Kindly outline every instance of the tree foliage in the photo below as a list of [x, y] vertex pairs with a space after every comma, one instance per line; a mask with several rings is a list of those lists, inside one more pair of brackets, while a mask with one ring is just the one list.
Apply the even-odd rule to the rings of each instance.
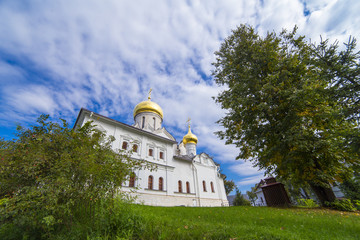
[[341, 190], [344, 194], [346, 198], [353, 200], [357, 200], [360, 201], [360, 167], [356, 167], [354, 173], [355, 174], [347, 176], [343, 182], [339, 186]]
[[334, 182], [342, 180], [342, 176], [349, 174], [353, 165], [359, 164], [356, 148], [359, 144], [358, 117], [359, 111], [359, 53], [355, 51], [356, 39], [350, 39], [344, 50], [339, 50], [337, 43], [331, 44], [326, 40], [317, 45], [308, 43], [303, 36], [296, 36], [296, 28], [291, 32], [284, 31], [279, 34], [269, 33], [264, 37], [259, 36], [251, 26], [240, 25], [222, 44], [220, 50], [215, 53], [217, 57], [213, 74], [217, 84], [226, 87], [215, 99], [228, 113], [217, 122], [226, 129], [216, 134], [228, 144], [235, 144], [239, 149], [238, 159], [249, 159], [256, 166], [274, 175], [293, 179], [310, 185], [322, 203], [336, 199], [329, 186]]
[[255, 206], [255, 203], [258, 198], [256, 193], [257, 185], [253, 186], [255, 187], [251, 187], [251, 191], [247, 191], [246, 194], [247, 194], [252, 205]]
[[235, 184], [233, 180], [228, 180], [224, 179], [224, 184], [226, 195], [229, 195], [235, 188]]
[[0, 196], [1, 200], [0, 213], [0, 223], [12, 223], [20, 229], [24, 227], [28, 232], [32, 229], [38, 233], [50, 234], [54, 228], [61, 226], [70, 226], [79, 216], [90, 222], [93, 217], [93, 210], [97, 202], [112, 199], [120, 193], [119, 188], [134, 168], [141, 167], [142, 163], [131, 159], [127, 154], [114, 152], [111, 146], [115, 137], [105, 137], [105, 134], [95, 129], [90, 122], [75, 130], [69, 128], [65, 120], [60, 124], [49, 121], [49, 116], [41, 115], [38, 120], [38, 125], [33, 126], [29, 129], [18, 127], [17, 139], [6, 141], [2, 139], [0, 143], [0, 154], [1, 158], [0, 167]]
[[240, 190], [237, 188], [236, 187], [236, 192], [234, 202], [233, 200], [233, 205], [236, 206], [249, 206], [251, 205], [249, 200], [245, 199], [245, 198], [242, 194]]

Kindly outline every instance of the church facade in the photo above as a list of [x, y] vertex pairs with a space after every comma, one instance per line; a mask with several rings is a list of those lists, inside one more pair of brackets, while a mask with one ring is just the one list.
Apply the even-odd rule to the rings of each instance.
[[196, 136], [191, 132], [190, 122], [188, 132], [179, 144], [175, 139], [162, 125], [163, 121], [163, 112], [160, 106], [151, 100], [149, 95], [148, 100], [142, 102], [137, 105], [134, 110], [134, 125], [129, 125], [101, 115], [83, 108], [80, 111], [74, 127], [81, 126], [88, 121], [92, 121], [96, 127], [107, 134], [115, 137], [113, 144], [114, 150], [120, 149], [131, 150], [131, 157], [135, 159], [143, 159], [156, 165], [156, 170], [152, 171], [144, 169], [135, 171], [133, 176], [126, 182], [122, 188], [123, 191], [127, 191], [136, 196], [136, 202], [148, 205], [163, 206], [228, 206], [223, 179], [220, 173], [220, 167], [213, 160], [210, 156], [205, 153], [197, 154], [196, 147], [198, 140]]

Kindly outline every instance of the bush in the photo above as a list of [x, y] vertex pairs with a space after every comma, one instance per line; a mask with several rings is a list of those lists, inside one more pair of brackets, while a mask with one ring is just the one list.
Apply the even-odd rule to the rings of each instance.
[[300, 207], [311, 208], [315, 208], [320, 206], [312, 199], [298, 199], [298, 206]]
[[353, 202], [354, 206], [357, 210], [360, 210], [360, 200], [354, 200]]
[[353, 203], [348, 199], [338, 199], [333, 202], [329, 203], [329, 202], [324, 203], [329, 207], [337, 210], [344, 211], [356, 211], [356, 207], [354, 207]]
[[[99, 219], [95, 215], [96, 211], [101, 211], [104, 204], [111, 210], [115, 196], [119, 195], [118, 189], [134, 169], [150, 166], [139, 161], [131, 159], [125, 152], [115, 152], [112, 148], [113, 137], [106, 137], [105, 133], [98, 130], [89, 122], [85, 123], [82, 127], [75, 129], [70, 128], [64, 119], [61, 124], [49, 121], [49, 116], [43, 115], [38, 118], [38, 124], [27, 129], [18, 126], [17, 139], [6, 141], [0, 138], [0, 239], [47, 239], [52, 238], [54, 234], [65, 229], [74, 229], [75, 224], [85, 229], [78, 231], [82, 233], [91, 229], [91, 225]], [[10, 229], [16, 229], [20, 235], [9, 237], [5, 234], [7, 230], [4, 226]], [[104, 222], [107, 219], [101, 218]]]

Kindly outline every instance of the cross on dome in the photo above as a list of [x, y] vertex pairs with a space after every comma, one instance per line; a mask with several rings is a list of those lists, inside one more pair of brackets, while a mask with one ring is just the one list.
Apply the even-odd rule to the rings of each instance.
[[138, 104], [136, 106], [134, 110], [134, 119], [139, 113], [146, 112], [154, 113], [158, 115], [163, 119], [163, 112], [160, 106], [154, 102], [151, 101], [151, 96], [152, 88], [150, 88], [148, 95], [148, 100], [141, 102]]
[[190, 123], [191, 119], [189, 117], [187, 121], [188, 123], [188, 132], [183, 138], [183, 142], [185, 145], [189, 143], [197, 144], [198, 140], [196, 136], [197, 135], [195, 135], [191, 132], [191, 128]]

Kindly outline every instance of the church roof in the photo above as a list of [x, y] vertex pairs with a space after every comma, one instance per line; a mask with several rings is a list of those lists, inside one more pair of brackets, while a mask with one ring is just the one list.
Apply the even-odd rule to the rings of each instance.
[[176, 155], [178, 156], [174, 156], [174, 158], [178, 159], [192, 162], [192, 161], [194, 157], [191, 157], [187, 155]]
[[122, 126], [126, 128], [130, 129], [136, 132], [140, 132], [142, 134], [146, 135], [151, 136], [160, 140], [166, 141], [174, 144], [178, 142], [175, 141], [155, 134], [127, 124], [121, 122], [102, 115], [91, 111], [87, 109], [83, 108], [81, 108], [73, 128], [75, 129], [78, 124], [80, 124], [79, 122], [82, 115], [82, 114], [86, 113], [90, 114], [93, 113], [93, 116], [101, 117], [102, 118], [109, 121]]

